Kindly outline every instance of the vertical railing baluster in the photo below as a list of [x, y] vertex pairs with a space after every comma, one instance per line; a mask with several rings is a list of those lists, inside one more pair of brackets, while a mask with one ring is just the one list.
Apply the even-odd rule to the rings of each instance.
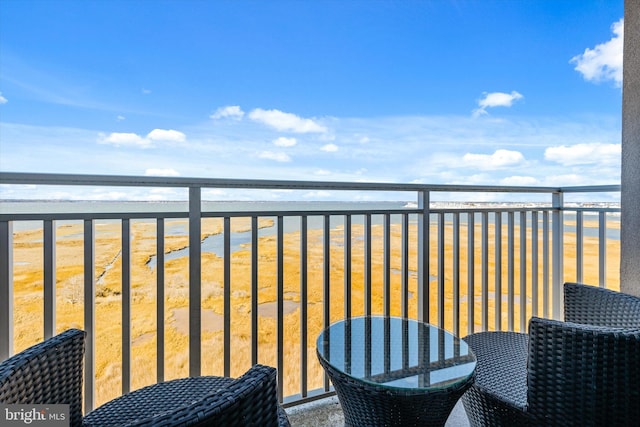
[[445, 276], [445, 235], [444, 212], [439, 212], [437, 215], [437, 280], [437, 308], [438, 328], [444, 328], [445, 316], [445, 306], [444, 302], [445, 298], [444, 292]]
[[460, 334], [460, 281], [460, 216], [459, 212], [453, 212], [453, 251], [452, 255], [453, 261], [452, 283], [453, 289], [453, 308], [452, 312], [453, 322], [453, 329], [454, 335], [459, 336]]
[[223, 320], [224, 325], [223, 328], [223, 368], [224, 376], [231, 376], [231, 299], [231, 252], [230, 248], [231, 230], [231, 218], [226, 215], [223, 219]]
[[278, 215], [277, 220], [277, 270], [276, 274], [277, 280], [277, 315], [276, 319], [277, 323], [277, 356], [278, 396], [282, 403], [283, 395], [284, 373], [284, 219], [282, 215]]
[[43, 224], [43, 255], [44, 303], [44, 338], [47, 339], [55, 335], [56, 331], [56, 228], [56, 223], [52, 220], [45, 220]]
[[488, 310], [489, 292], [488, 288], [489, 280], [489, 273], [488, 269], [489, 259], [489, 236], [488, 213], [487, 211], [483, 211], [481, 215], [481, 228], [482, 232], [481, 253], [481, 273], [482, 277], [481, 282], [481, 288], [482, 314], [481, 323], [482, 331], [487, 331], [489, 324], [489, 315]]
[[584, 261], [583, 257], [584, 253], [584, 230], [583, 215], [583, 211], [577, 211], [576, 214], [576, 279], [578, 283], [582, 283], [584, 279], [583, 273]]
[[552, 304], [552, 318], [559, 320], [563, 318], [562, 289], [564, 279], [563, 262], [564, 240], [563, 200], [563, 194], [558, 192], [552, 194], [552, 204], [553, 208], [552, 215], [552, 286], [551, 292]]
[[519, 228], [520, 234], [520, 242], [519, 246], [520, 250], [520, 277], [519, 281], [520, 285], [520, 332], [526, 332], [527, 312], [527, 224], [526, 211], [520, 211], [520, 224]]
[[330, 253], [331, 249], [330, 240], [330, 216], [326, 213], [323, 217], [323, 292], [323, 324], [325, 328], [329, 326], [331, 322], [330, 313], [330, 288], [331, 260]]
[[429, 191], [425, 190], [418, 193], [418, 207], [421, 211], [418, 217], [418, 251], [417, 255], [418, 273], [417, 287], [418, 301], [417, 314], [418, 320], [429, 323], [430, 319], [430, 249], [430, 195]]
[[532, 293], [532, 316], [539, 316], [539, 244], [538, 211], [532, 211], [531, 222], [531, 241], [532, 249], [531, 247], [532, 261], [531, 281]]
[[122, 394], [126, 394], [130, 391], [131, 383], [131, 242], [130, 219], [123, 219], [121, 223], [122, 259], [122, 350]]
[[391, 346], [391, 319], [387, 317], [384, 321], [383, 332], [383, 350], [384, 358], [383, 356], [384, 364], [383, 371], [386, 377], [390, 373], [391, 369], [391, 353], [392, 355]]
[[371, 315], [371, 302], [372, 298], [371, 293], [372, 284], [371, 269], [371, 257], [372, 253], [371, 242], [371, 214], [365, 214], [364, 219], [365, 224], [364, 225], [364, 315], [367, 316]]
[[[323, 228], [323, 328], [325, 329], [329, 326], [331, 321], [330, 318], [330, 215], [324, 215]], [[325, 373], [324, 380], [324, 389], [329, 391], [329, 380], [327, 375]]]
[[301, 349], [300, 372], [300, 379], [301, 395], [303, 398], [307, 396], [308, 349], [307, 350], [308, 332], [308, 241], [308, 217], [305, 215], [301, 217], [300, 232], [300, 299], [301, 303], [300, 312], [300, 345]]
[[156, 225], [156, 304], [157, 340], [156, 366], [157, 368], [157, 382], [163, 382], [165, 377], [165, 314], [164, 316], [165, 308], [165, 222], [163, 218], [157, 218]]
[[348, 213], [344, 218], [344, 243], [343, 247], [344, 253], [344, 318], [349, 319], [352, 315], [352, 271], [351, 267], [352, 259], [351, 253], [352, 247], [352, 238], [351, 234], [352, 226], [352, 216]]
[[514, 295], [515, 291], [514, 278], [515, 263], [514, 256], [514, 232], [514, 212], [510, 211], [508, 213], [508, 227], [507, 231], [508, 235], [507, 237], [508, 241], [508, 283], [507, 299], [508, 313], [508, 331], [514, 331], [514, 318], [515, 314], [514, 307]]
[[408, 319], [409, 313], [408, 307], [409, 305], [408, 299], [409, 290], [409, 218], [408, 214], [404, 213], [402, 215], [402, 245], [401, 262], [402, 268], [401, 291], [402, 295], [401, 306], [401, 316]]
[[606, 222], [606, 212], [602, 211], [599, 214], [599, 278], [599, 286], [603, 288], [606, 287], [606, 246], [607, 242], [606, 233], [607, 229]]
[[86, 413], [92, 410], [95, 404], [95, 340], [96, 336], [95, 325], [95, 227], [94, 220], [88, 219], [84, 221], [84, 261], [83, 265], [84, 271], [84, 329], [87, 334], [85, 344], [84, 383], [85, 381], [84, 394], [84, 412]]
[[391, 229], [390, 214], [386, 213], [383, 216], [383, 291], [383, 313], [385, 316], [389, 316], [391, 311], [391, 279], [390, 275], [391, 271]]
[[13, 221], [0, 221], [0, 254], [5, 254], [0, 256], [0, 335], [7, 338], [0, 340], [0, 360], [4, 360], [13, 355], [13, 344], [14, 340], [13, 325], [13, 227]]
[[550, 279], [549, 243], [549, 212], [545, 210], [543, 213], [543, 317], [548, 318], [549, 316], [549, 288], [550, 284], [549, 277]]
[[499, 331], [502, 330], [502, 212], [494, 212], [494, 221], [495, 253], [495, 306], [494, 310], [495, 312], [495, 330]]
[[258, 256], [259, 252], [258, 243], [258, 235], [259, 229], [257, 216], [252, 216], [251, 219], [251, 352], [252, 366], [258, 363], [258, 346], [259, 340], [258, 317], [258, 299], [259, 295], [258, 284], [258, 271], [259, 267], [258, 262]]
[[201, 187], [190, 187], [189, 190], [189, 375], [192, 377], [197, 377], [201, 375], [201, 273], [202, 269], [201, 260], [201, 208]]
[[467, 237], [468, 241], [467, 246], [467, 258], [468, 278], [467, 282], [468, 291], [467, 289], [468, 334], [474, 333], [475, 329], [475, 250], [475, 214], [471, 212], [467, 214], [468, 216]]

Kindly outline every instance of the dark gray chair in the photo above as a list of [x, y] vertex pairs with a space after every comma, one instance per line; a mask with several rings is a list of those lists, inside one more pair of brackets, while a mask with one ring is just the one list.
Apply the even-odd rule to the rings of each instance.
[[70, 426], [78, 426], [82, 424], [82, 379], [85, 338], [85, 332], [77, 329], [71, 329], [29, 348], [0, 363], [0, 403], [7, 404], [70, 404]]
[[640, 298], [596, 287], [567, 282], [564, 286], [565, 322], [532, 317], [528, 334], [509, 332], [485, 332], [473, 334], [464, 338], [477, 357], [476, 381], [461, 399], [472, 426], [640, 426]]
[[70, 404], [70, 426], [73, 426], [211, 426], [246, 426], [250, 425], [271, 426], [290, 426], [288, 419], [277, 398], [277, 377], [275, 368], [256, 364], [238, 379], [223, 377], [207, 376], [177, 379], [148, 386], [124, 395], [106, 403], [82, 418], [82, 379], [85, 337], [85, 331], [71, 329], [32, 347], [0, 363], [0, 403], [47, 404]]

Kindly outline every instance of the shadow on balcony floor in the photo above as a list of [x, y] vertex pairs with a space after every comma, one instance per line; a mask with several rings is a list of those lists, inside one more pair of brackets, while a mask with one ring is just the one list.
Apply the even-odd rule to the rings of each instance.
[[[344, 425], [344, 418], [337, 397], [334, 396], [329, 398], [324, 399], [287, 409], [288, 414], [292, 427], [332, 427]], [[458, 402], [447, 422], [445, 427], [469, 427], [469, 423], [465, 412], [461, 402]]]

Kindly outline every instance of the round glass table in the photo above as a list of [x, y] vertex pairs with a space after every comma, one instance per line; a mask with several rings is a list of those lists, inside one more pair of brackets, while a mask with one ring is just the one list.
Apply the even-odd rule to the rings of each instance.
[[342, 407], [346, 426], [378, 426], [444, 425], [456, 402], [472, 383], [475, 375], [476, 358], [465, 342], [447, 331], [419, 321], [397, 317], [365, 316], [342, 320], [332, 324], [321, 333], [317, 340], [317, 354], [320, 362], [332, 383]]

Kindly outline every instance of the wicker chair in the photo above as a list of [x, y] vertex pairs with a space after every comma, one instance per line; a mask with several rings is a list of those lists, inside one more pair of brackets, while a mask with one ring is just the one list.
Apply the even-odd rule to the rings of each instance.
[[288, 419], [277, 398], [276, 369], [256, 364], [238, 379], [210, 376], [177, 379], [148, 386], [124, 395], [106, 403], [82, 418], [82, 378], [85, 336], [85, 331], [71, 329], [32, 347], [0, 363], [0, 403], [47, 404], [70, 404], [70, 426], [205, 426], [239, 426], [250, 425], [273, 426], [290, 426]]
[[600, 288], [567, 282], [564, 286], [565, 308], [565, 322], [532, 317], [529, 326], [529, 334], [510, 332], [485, 332], [473, 334], [464, 339], [475, 353], [477, 360], [476, 382], [463, 396], [462, 401], [472, 426], [605, 426], [640, 426], [640, 315], [640, 298]]

